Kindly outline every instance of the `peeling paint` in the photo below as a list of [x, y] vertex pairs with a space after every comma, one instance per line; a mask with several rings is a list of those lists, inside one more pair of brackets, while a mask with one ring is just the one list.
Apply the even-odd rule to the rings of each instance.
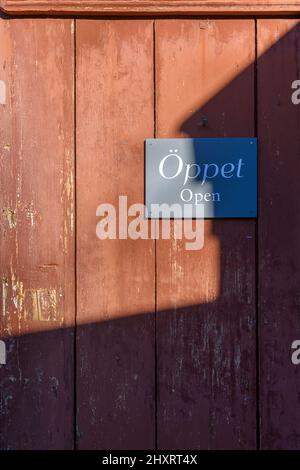
[[[19, 322], [19, 330], [21, 327], [21, 320], [47, 321], [63, 321], [63, 316], [60, 315], [58, 307], [63, 298], [63, 289], [61, 288], [57, 289], [52, 287], [26, 288], [24, 286], [24, 282], [17, 278], [13, 271], [11, 273], [10, 280], [7, 275], [2, 277], [2, 318], [8, 317], [9, 313], [17, 314]], [[11, 324], [11, 322], [6, 322], [5, 330], [9, 333]], [[49, 265], [52, 269], [57, 267], [57, 265]]]
[[0, 340], [0, 365], [5, 365], [6, 363], [6, 346], [4, 341]]
[[36, 289], [27, 289], [25, 292], [25, 319], [29, 320], [48, 321], [58, 321], [57, 304], [57, 293], [56, 289], [50, 288], [47, 289], [43, 288]]
[[73, 161], [70, 155], [70, 151], [68, 149], [66, 152], [66, 164], [65, 173], [61, 181], [63, 188], [62, 192], [61, 201], [65, 207], [66, 215], [64, 219], [64, 232], [63, 241], [64, 251], [66, 254], [68, 250], [69, 240], [74, 230], [74, 182], [73, 165]]
[[41, 265], [39, 265], [40, 270], [41, 269], [57, 269], [59, 265], [55, 263], [45, 263]]
[[69, 220], [71, 232], [73, 232], [74, 224], [74, 220], [73, 201], [73, 173], [74, 172], [70, 171], [66, 182], [66, 191], [68, 206], [68, 210], [67, 212]]
[[2, 80], [0, 80], [0, 105], [5, 105], [6, 103], [6, 83]]
[[6, 315], [6, 307], [7, 297], [8, 285], [8, 281], [6, 277], [3, 277], [2, 280], [2, 316], [5, 317]]
[[53, 377], [49, 377], [49, 379], [51, 390], [57, 399], [58, 396], [59, 384], [59, 383], [58, 379], [56, 377], [52, 376]]
[[13, 303], [17, 311], [20, 313], [23, 311], [24, 295], [24, 289], [23, 282], [15, 279], [15, 277], [13, 274], [12, 279], [12, 297]]
[[8, 222], [8, 225], [10, 229], [12, 229], [16, 227], [16, 214], [15, 210], [8, 208], [3, 208], [2, 211], [2, 215], [5, 221]]
[[30, 221], [30, 223], [32, 227], [35, 225], [35, 221], [37, 216], [37, 212], [34, 208], [34, 202], [32, 201], [29, 206], [25, 208], [26, 216]]

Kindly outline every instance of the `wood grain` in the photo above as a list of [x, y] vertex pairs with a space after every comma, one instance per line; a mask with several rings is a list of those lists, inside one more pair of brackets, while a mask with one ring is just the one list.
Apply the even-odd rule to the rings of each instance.
[[[74, 21], [70, 19], [0, 19], [0, 226], [1, 314], [0, 337], [7, 349], [7, 364], [0, 366], [0, 449], [72, 449], [75, 440], [78, 449], [158, 449], [253, 449], [258, 445], [265, 449], [296, 449], [300, 447], [299, 368], [291, 363], [291, 343], [299, 338], [299, 262], [300, 219], [298, 207], [299, 139], [300, 107], [291, 103], [292, 82], [299, 78], [299, 19], [259, 19], [257, 30], [257, 113], [259, 145], [260, 210], [258, 227], [254, 221], [232, 220], [205, 221], [205, 247], [198, 252], [186, 251], [184, 241], [153, 240], [99, 240], [96, 236], [96, 207], [103, 202], [118, 205], [118, 195], [128, 195], [128, 204], [144, 201], [144, 139], [148, 137], [233, 137], [254, 136], [255, 92], [255, 20], [243, 19], [125, 19], [77, 20], [76, 55], [74, 51]], [[280, 14], [298, 10], [298, 2], [226, 2], [220, 2], [180, 1], [100, 2], [49, 2], [1, 1], [1, 7], [17, 14], [36, 14], [132, 15], [244, 13], [252, 13], [259, 7], [263, 13]], [[77, 222], [74, 207], [74, 71], [76, 75], [77, 120]], [[77, 337], [74, 351], [75, 296], [75, 221], [77, 226]], [[258, 304], [259, 347], [256, 351], [256, 300]], [[208, 127], [200, 126], [203, 117], [208, 118]], [[259, 378], [255, 374], [259, 353]], [[77, 396], [77, 417], [74, 400], [74, 388]]]
[[282, 20], [258, 20], [258, 127], [260, 163], [259, 169], [260, 177], [259, 262], [259, 307], [260, 329], [260, 402], [261, 424], [261, 446], [265, 449], [300, 449], [300, 416], [299, 403], [300, 369], [291, 362], [291, 343], [300, 337], [299, 325], [300, 245], [299, 179], [300, 169], [299, 151], [300, 145], [299, 127], [300, 117], [300, 107], [291, 102], [292, 82], [299, 78], [300, 56], [300, 27], [299, 20]]
[[[158, 448], [166, 449], [250, 449], [256, 446], [255, 321], [255, 222], [239, 220], [205, 221], [205, 245], [201, 251], [186, 251], [184, 241], [162, 240], [157, 241], [157, 298], [158, 422]], [[171, 20], [157, 20], [155, 29], [157, 120], [157, 137], [221, 137], [254, 136], [254, 22], [250, 20]], [[208, 128], [202, 128], [198, 125], [204, 115], [208, 118]]]
[[144, 203], [144, 139], [153, 135], [154, 100], [153, 79], [153, 22], [148, 20], [143, 21], [79, 20], [77, 30], [77, 224], [78, 268], [77, 272], [78, 292], [78, 337], [77, 342], [78, 448], [83, 449], [145, 449], [154, 447], [154, 379], [155, 375], [154, 352], [155, 271], [154, 242], [150, 240], [99, 240], [96, 236], [96, 225], [100, 220], [96, 215], [97, 206], [102, 203], [112, 203], [118, 209], [119, 195], [128, 195], [128, 206], [134, 203]]
[[73, 140], [74, 127], [73, 122], [74, 107], [73, 98], [73, 36], [71, 20], [42, 20], [18, 19], [9, 21], [0, 19], [0, 78], [2, 85], [0, 112], [1, 131], [0, 135], [1, 235], [0, 241], [1, 297], [1, 336], [5, 341], [7, 349], [7, 364], [0, 368], [1, 398], [1, 430], [0, 447], [6, 449], [46, 449], [73, 448], [73, 333], [75, 292], [74, 288], [73, 171], [74, 163]]
[[151, 15], [155, 14], [164, 15], [217, 15], [251, 15], [259, 14], [262, 15], [282, 15], [300, 12], [300, 4], [299, 0], [260, 0], [253, 1], [237, 0], [226, 1], [212, 0], [110, 0], [32, 0], [0, 0], [0, 7], [5, 13], [21, 15], [30, 14], [45, 14], [49, 15], [68, 14], [72, 14], [89, 16], [96, 15]]

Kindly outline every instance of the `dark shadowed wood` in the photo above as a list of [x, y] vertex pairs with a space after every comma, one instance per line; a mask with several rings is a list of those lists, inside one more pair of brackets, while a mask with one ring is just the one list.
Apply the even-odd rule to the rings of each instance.
[[0, 447], [6, 449], [72, 449], [73, 442], [73, 328], [63, 329], [74, 323], [74, 298], [73, 167], [74, 163], [73, 146], [73, 22], [69, 20], [9, 20], [0, 19], [0, 78], [1, 82], [0, 127], [0, 201], [1, 211], [0, 236], [1, 302], [1, 337], [5, 340], [7, 348], [7, 365], [0, 367], [1, 399], [0, 405], [1, 423]]
[[291, 95], [293, 91], [291, 85], [294, 80], [299, 79], [300, 57], [300, 29], [299, 20], [258, 21], [258, 126], [260, 161], [260, 197], [259, 242], [259, 290], [260, 340], [260, 397], [261, 419], [261, 447], [267, 449], [300, 449], [300, 410], [299, 406], [300, 368], [291, 363], [291, 342], [300, 339], [299, 319], [300, 251], [300, 224], [299, 185], [300, 163], [299, 155], [300, 141], [300, 107], [292, 104]]
[[[255, 405], [255, 221], [225, 220], [205, 222], [205, 245], [201, 251], [185, 251], [183, 241], [157, 241], [157, 310], [158, 406], [158, 447], [165, 449], [250, 449], [255, 447], [256, 422]], [[157, 137], [193, 137], [254, 136], [254, 22], [250, 20], [225, 21], [181, 20], [168, 21], [158, 20], [156, 24], [156, 55]], [[209, 126], [203, 129], [198, 125], [203, 115], [208, 118]]]
[[237, 14], [244, 15], [265, 14], [281, 15], [289, 13], [296, 13], [300, 12], [300, 4], [299, 0], [200, 0], [92, 0], [0, 0], [0, 8], [7, 13], [12, 14], [46, 14], [50, 15], [65, 14], [94, 15], [138, 15], [136, 14], [149, 15], [157, 14], [164, 15], [172, 14], [181, 15], [230, 15]]
[[155, 275], [154, 242], [150, 240], [99, 240], [96, 236], [96, 225], [100, 218], [96, 216], [97, 206], [102, 203], [113, 203], [118, 211], [118, 195], [128, 195], [128, 204], [144, 202], [144, 139], [153, 136], [153, 21], [98, 21], [78, 20], [77, 32], [77, 139], [78, 159], [77, 172], [78, 218], [77, 222], [78, 270], [78, 307], [77, 372], [78, 423], [77, 432], [79, 448], [118, 449], [154, 448], [154, 339]]

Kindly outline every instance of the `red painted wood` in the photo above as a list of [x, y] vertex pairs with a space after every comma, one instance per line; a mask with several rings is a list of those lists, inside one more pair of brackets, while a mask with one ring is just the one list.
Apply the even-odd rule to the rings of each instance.
[[96, 21], [80, 20], [77, 24], [77, 243], [78, 327], [77, 350], [78, 448], [83, 449], [145, 449], [154, 447], [155, 415], [154, 313], [155, 305], [155, 273], [154, 242], [150, 240], [99, 240], [96, 236], [96, 225], [100, 219], [96, 215], [96, 208], [101, 203], [113, 203], [117, 208], [119, 195], [128, 195], [128, 205], [144, 201], [144, 139], [153, 136], [154, 103], [153, 76], [153, 21]]
[[[256, 432], [255, 315], [255, 222], [239, 220], [214, 221], [205, 222], [205, 245], [201, 251], [185, 251], [183, 241], [161, 240], [157, 242], [157, 290], [158, 430], [158, 448], [163, 449], [255, 449]], [[156, 55], [157, 137], [193, 137], [254, 136], [254, 79], [255, 37], [253, 20], [174, 20], [170, 21], [156, 20], [155, 47]], [[208, 119], [208, 128], [201, 128], [198, 124], [205, 115]]]
[[0, 69], [1, 91], [0, 118], [0, 196], [1, 218], [0, 226], [1, 312], [1, 338], [5, 340], [7, 351], [7, 364], [0, 367], [1, 392], [0, 397], [1, 431], [0, 447], [6, 449], [71, 449], [73, 445], [74, 418], [73, 413], [73, 354], [74, 292], [73, 168], [74, 164], [73, 119], [73, 20], [9, 20], [0, 19]]
[[[298, 337], [299, 283], [299, 220], [297, 202], [299, 163], [299, 107], [291, 103], [291, 83], [299, 77], [299, 19], [258, 20], [257, 37], [257, 117], [260, 148], [260, 215], [256, 240], [256, 222], [239, 220], [209, 221], [205, 222], [205, 247], [200, 252], [187, 252], [182, 241], [166, 241], [128, 240], [100, 241], [96, 236], [96, 207], [103, 202], [118, 204], [118, 195], [127, 194], [129, 204], [144, 200], [144, 138], [153, 137], [254, 136], [254, 81], [255, 35], [254, 20], [177, 19], [151, 20], [77, 20], [76, 58], [74, 54], [74, 21], [69, 19], [8, 19], [0, 19], [0, 213], [1, 335], [7, 346], [7, 365], [0, 367], [1, 449], [72, 449], [75, 430], [78, 449], [154, 449], [156, 438], [159, 449], [253, 449], [256, 445], [256, 291], [258, 287], [260, 446], [265, 449], [299, 448], [299, 368], [291, 363], [291, 343]], [[76, 381], [74, 385], [75, 260], [74, 239], [74, 86], [75, 58], [76, 62], [77, 131], [77, 302]], [[74, 386], [77, 394], [77, 425], [74, 429]], [[199, 127], [202, 117], [208, 117], [208, 128]]]
[[279, 15], [300, 13], [300, 4], [299, 0], [202, 0], [92, 0], [0, 0], [0, 9], [9, 14], [25, 15], [26, 14], [44, 14], [51, 15], [72, 14], [90, 16], [101, 15], [105, 16], [118, 15], [142, 15], [147, 16], [156, 14], [161, 15], [245, 15], [253, 14], [268, 15]]
[[291, 343], [300, 338], [299, 323], [300, 247], [299, 243], [300, 223], [298, 194], [300, 167], [299, 153], [300, 143], [299, 130], [300, 108], [291, 101], [292, 90], [291, 85], [294, 80], [299, 79], [300, 55], [300, 29], [299, 20], [258, 20], [258, 127], [260, 163], [259, 172], [260, 180], [259, 257], [259, 295], [260, 341], [260, 401], [261, 423], [261, 446], [265, 449], [297, 449], [300, 445], [300, 414], [299, 403], [300, 369], [291, 362]]

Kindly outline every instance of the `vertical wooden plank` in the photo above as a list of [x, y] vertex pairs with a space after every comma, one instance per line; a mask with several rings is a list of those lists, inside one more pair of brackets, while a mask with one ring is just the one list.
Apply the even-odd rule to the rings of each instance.
[[260, 360], [261, 447], [265, 449], [297, 449], [300, 445], [300, 416], [299, 403], [300, 369], [291, 362], [291, 343], [300, 338], [299, 330], [300, 240], [299, 184], [300, 164], [299, 154], [300, 142], [299, 128], [300, 116], [300, 107], [291, 102], [292, 89], [291, 85], [294, 80], [299, 79], [300, 55], [300, 27], [299, 20], [281, 19], [283, 20], [258, 20], [258, 127], [260, 162], [259, 275]]
[[[199, 251], [185, 251], [184, 241], [157, 241], [157, 310], [158, 404], [158, 447], [165, 449], [250, 449], [255, 447], [255, 403], [255, 222], [239, 220], [205, 221], [205, 247]], [[254, 22], [250, 20], [158, 20], [155, 26], [156, 57], [157, 137], [191, 137], [254, 136], [254, 73], [255, 45]], [[204, 115], [208, 118], [208, 128], [201, 128], [199, 124]]]
[[0, 19], [0, 77], [1, 83], [0, 126], [0, 187], [1, 215], [0, 262], [2, 288], [1, 293], [1, 337], [5, 340], [7, 351], [7, 364], [0, 367], [1, 399], [0, 405], [1, 421], [0, 447], [4, 449], [71, 449], [73, 444], [73, 347], [74, 295], [73, 181], [73, 43], [72, 20]]
[[96, 217], [96, 207], [102, 203], [112, 203], [118, 209], [119, 195], [128, 195], [128, 204], [143, 203], [144, 161], [144, 139], [153, 135], [153, 24], [152, 20], [99, 21], [79, 20], [77, 30], [77, 194], [78, 324], [77, 355], [78, 445], [79, 449], [121, 449], [152, 448], [154, 444], [154, 350], [154, 295], [155, 277], [154, 242], [150, 240], [99, 240], [96, 236], [96, 225], [100, 219]]

